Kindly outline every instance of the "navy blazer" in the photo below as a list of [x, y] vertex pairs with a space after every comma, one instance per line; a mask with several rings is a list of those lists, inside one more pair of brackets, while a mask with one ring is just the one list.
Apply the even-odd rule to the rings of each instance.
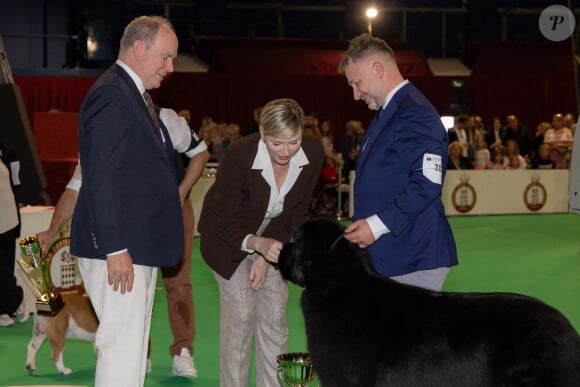
[[164, 147], [156, 135], [153, 123], [144, 101], [132, 79], [119, 65], [115, 64], [99, 77], [88, 93], [81, 107], [79, 118], [79, 153], [82, 170], [82, 183], [73, 217], [71, 231], [71, 253], [79, 257], [105, 259], [107, 254], [128, 248], [134, 264], [149, 266], [172, 266], [180, 260], [183, 247], [183, 228], [180, 202], [173, 158], [173, 147], [167, 130], [162, 126], [162, 131], [166, 142]]
[[[446, 218], [441, 198], [442, 186], [446, 170], [448, 149], [448, 136], [435, 109], [429, 102], [410, 82], [396, 92], [384, 111], [369, 126], [361, 143], [357, 160], [354, 188], [354, 210], [353, 221], [377, 214], [390, 231], [372, 244], [368, 249], [376, 270], [386, 276], [401, 275], [416, 271], [457, 265], [456, 246], [449, 223]], [[441, 183], [434, 182], [424, 175], [432, 176], [438, 167], [441, 172]], [[425, 160], [430, 154], [441, 156], [440, 166]], [[422, 170], [425, 165], [430, 171]]]

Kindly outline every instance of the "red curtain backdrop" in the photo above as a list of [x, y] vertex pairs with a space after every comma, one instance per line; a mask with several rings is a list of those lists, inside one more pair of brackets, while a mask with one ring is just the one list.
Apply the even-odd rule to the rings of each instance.
[[40, 160], [76, 159], [78, 155], [78, 113], [65, 112], [59, 113], [34, 112], [32, 122], [33, 133], [39, 154]]
[[15, 83], [20, 87], [24, 102], [29, 112], [46, 112], [52, 109], [57, 109], [64, 112], [78, 112], [85, 95], [95, 81], [96, 77], [58, 76], [17, 76], [14, 76]]
[[[343, 75], [336, 73], [341, 51], [336, 47], [311, 47], [282, 50], [278, 47], [263, 48], [228, 44], [212, 51], [200, 45], [200, 54], [204, 52], [212, 70], [207, 73], [174, 73], [165, 80], [160, 88], [151, 94], [158, 105], [175, 109], [188, 108], [192, 114], [192, 125], [198, 128], [203, 116], [211, 116], [215, 121], [236, 122], [243, 128], [253, 120], [252, 113], [255, 106], [264, 104], [272, 99], [286, 97], [296, 99], [306, 111], [314, 111], [320, 119], [330, 119], [335, 129], [335, 147], [339, 147], [347, 120], [361, 120], [367, 126], [374, 113], [362, 102], [353, 100], [352, 91]], [[404, 75], [422, 91], [441, 115], [446, 115], [451, 103], [458, 98], [463, 99], [470, 111], [481, 116], [489, 128], [494, 116], [500, 117], [504, 123], [507, 115], [515, 113], [532, 134], [540, 121], [550, 121], [553, 113], [577, 113], [575, 81], [571, 55], [562, 43], [543, 49], [528, 47], [516, 49], [512, 44], [504, 45], [495, 43], [493, 47], [472, 45], [466, 51], [472, 59], [473, 72], [471, 76], [461, 78], [464, 87], [458, 90], [451, 85], [455, 77], [434, 77], [428, 69], [426, 60], [419, 52], [406, 48], [397, 52], [397, 61]], [[20, 88], [31, 119], [34, 112], [45, 112], [55, 107], [63, 112], [78, 113], [83, 99], [97, 77], [65, 76], [20, 76], [13, 77]], [[42, 149], [55, 146], [47, 139], [37, 145], [41, 154], [63, 154], [62, 159], [70, 159], [70, 154], [77, 154], [72, 141], [68, 142], [71, 151]], [[73, 173], [69, 166], [64, 173]]]

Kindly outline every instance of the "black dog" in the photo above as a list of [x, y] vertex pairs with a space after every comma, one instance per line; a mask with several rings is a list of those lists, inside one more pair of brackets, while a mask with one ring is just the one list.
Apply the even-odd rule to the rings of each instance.
[[436, 292], [400, 284], [376, 273], [366, 251], [342, 238], [344, 228], [338, 223], [326, 221], [312, 221], [304, 224], [296, 231], [293, 243], [285, 244], [279, 258], [279, 267], [283, 277], [304, 288], [301, 302], [305, 320], [309, 354], [323, 387], [340, 387], [403, 386], [408, 387], [509, 386], [565, 387], [580, 386], [580, 336], [560, 312], [536, 299], [521, 295], [505, 293], [464, 293]]

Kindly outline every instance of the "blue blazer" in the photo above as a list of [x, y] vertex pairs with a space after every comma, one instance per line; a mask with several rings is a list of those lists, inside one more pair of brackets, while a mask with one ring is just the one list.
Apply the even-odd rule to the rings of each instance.
[[79, 118], [79, 153], [82, 170], [82, 183], [73, 217], [71, 231], [71, 253], [80, 257], [106, 259], [106, 254], [128, 248], [134, 264], [149, 266], [172, 266], [180, 260], [183, 247], [183, 229], [181, 208], [173, 158], [173, 147], [167, 130], [162, 126], [162, 131], [166, 142], [164, 147], [156, 135], [153, 122], [141, 95], [132, 79], [119, 65], [115, 64], [99, 77], [88, 93], [81, 107]]
[[[416, 271], [457, 265], [456, 247], [450, 226], [446, 218], [441, 198], [442, 186], [446, 170], [448, 149], [448, 136], [435, 109], [429, 102], [410, 82], [397, 91], [383, 112], [375, 118], [367, 130], [360, 146], [357, 162], [354, 189], [354, 211], [353, 220], [364, 219], [376, 213], [391, 232], [384, 235], [368, 248], [376, 270], [386, 276], [401, 275]], [[425, 159], [438, 154], [441, 158], [441, 165], [435, 165]], [[437, 167], [441, 174], [440, 184], [425, 176], [437, 176]], [[424, 171], [423, 167], [431, 169]]]

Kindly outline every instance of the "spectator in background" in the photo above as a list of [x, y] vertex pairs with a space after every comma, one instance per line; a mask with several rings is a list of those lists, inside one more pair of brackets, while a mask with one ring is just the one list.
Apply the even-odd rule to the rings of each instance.
[[240, 128], [238, 124], [234, 123], [230, 123], [226, 125], [224, 133], [224, 138], [222, 139], [222, 143], [221, 145], [222, 151], [226, 149], [230, 144], [236, 141], [240, 138]]
[[358, 156], [358, 150], [361, 137], [359, 133], [364, 133], [364, 129], [361, 121], [351, 120], [345, 124], [345, 134], [343, 135], [341, 149], [343, 161], [343, 176], [348, 177], [351, 171], [356, 169], [356, 160]]
[[556, 169], [556, 164], [550, 157], [550, 144], [543, 144], [539, 146], [537, 155], [534, 159], [532, 163], [532, 169]]
[[213, 141], [214, 141], [213, 150], [219, 162], [219, 160], [221, 155], [224, 149], [223, 144], [224, 146], [224, 139], [226, 138], [225, 134], [227, 125], [227, 123], [223, 121], [220, 121], [216, 123], [216, 136]]
[[191, 127], [191, 113], [189, 109], [185, 108], [184, 108], [177, 111], [177, 115], [184, 118], [187, 124], [187, 125]]
[[313, 200], [314, 208], [311, 207], [311, 212], [313, 216], [335, 216], [338, 209], [337, 204], [338, 192], [337, 188], [338, 178], [338, 169], [340, 168], [333, 157], [325, 156], [321, 172], [320, 183], [313, 195]]
[[464, 148], [462, 144], [457, 140], [449, 144], [448, 149], [448, 163], [447, 170], [473, 169], [473, 165], [470, 160], [466, 157], [461, 154]]
[[15, 251], [16, 241], [20, 234], [20, 216], [14, 192], [14, 188], [20, 184], [18, 177], [19, 163], [7, 148], [0, 142], [0, 258], [0, 327], [6, 327], [14, 325], [13, 315], [15, 314], [20, 322], [26, 321], [29, 315], [23, 303], [23, 289], [18, 285], [14, 274], [15, 264]]
[[259, 105], [254, 108], [253, 113], [253, 121], [247, 126], [246, 127], [241, 134], [241, 136], [245, 136], [259, 131], [259, 121], [263, 106]]
[[468, 151], [467, 156], [469, 160], [473, 163], [475, 162], [475, 150], [477, 146], [480, 137], [483, 137], [479, 130], [476, 127], [475, 120], [475, 116], [471, 114], [468, 118], [466, 129], [468, 146]]
[[486, 167], [487, 170], [503, 170], [505, 169], [504, 164], [504, 148], [502, 147], [495, 147], [492, 153], [491, 158]]
[[566, 113], [564, 116], [564, 127], [565, 127], [569, 128], [572, 132], [573, 134], [575, 133], [576, 123], [576, 119], [574, 114], [572, 113]]
[[201, 120], [201, 127], [200, 131], [206, 126], [210, 124], [215, 123], [211, 116], [203, 116]]
[[479, 134], [485, 138], [488, 132], [486, 130], [482, 119], [481, 116], [473, 114], [472, 116], [474, 124], [475, 129], [479, 132]]
[[319, 126], [319, 121], [315, 113], [311, 111], [312, 112], [305, 112], [304, 119], [304, 133], [307, 134], [313, 135], [319, 138], [321, 137], [321, 134]]
[[552, 128], [552, 124], [548, 122], [540, 122], [537, 127], [535, 135], [531, 139], [530, 161], [536, 159], [538, 156], [539, 147], [544, 143], [544, 138], [546, 131]]
[[492, 127], [486, 136], [486, 141], [489, 147], [491, 153], [497, 148], [504, 146], [505, 138], [505, 130], [502, 125], [501, 119], [498, 117], [494, 117], [492, 123]]
[[483, 135], [479, 134], [476, 139], [476, 143], [474, 153], [474, 160], [473, 165], [475, 170], [484, 170], [490, 161], [491, 156], [487, 144]]
[[525, 159], [520, 153], [518, 144], [515, 139], [510, 139], [506, 141], [504, 159], [503, 164], [505, 169], [527, 169], [527, 164]]
[[509, 155], [509, 160], [507, 165], [504, 170], [522, 170], [527, 168], [525, 163], [521, 161], [520, 157], [519, 157], [515, 155], [511, 155], [510, 157]]
[[328, 154], [334, 153], [334, 139], [332, 122], [329, 120], [323, 120], [320, 127], [321, 133], [321, 137], [323, 144], [325, 148], [325, 152]]
[[516, 141], [520, 152], [521, 156], [525, 158], [527, 157], [530, 150], [530, 137], [528, 129], [524, 126], [520, 124], [518, 119], [516, 115], [511, 114], [507, 116], [507, 123], [505, 141], [512, 139]]
[[207, 150], [209, 154], [208, 162], [217, 162], [218, 158], [215, 150], [216, 146], [215, 145], [217, 141], [217, 124], [211, 120], [207, 120], [200, 130], [200, 136], [206, 144]]
[[450, 144], [456, 141], [458, 141], [461, 146], [461, 153], [463, 157], [468, 158], [469, 154], [469, 148], [468, 133], [467, 133], [469, 122], [469, 117], [466, 115], [460, 115], [456, 120], [456, 122], [453, 128], [449, 129], [448, 133], [449, 143]]
[[553, 115], [552, 124], [552, 128], [547, 130], [544, 136], [544, 143], [550, 145], [550, 157], [556, 164], [556, 169], [567, 169], [568, 167], [569, 158], [573, 143], [574, 140], [572, 132], [569, 128], [564, 127], [564, 116], [558, 113]]
[[332, 124], [330, 120], [323, 120], [321, 124], [321, 138], [325, 151], [325, 155], [329, 158], [331, 158], [336, 168], [342, 168], [344, 163], [342, 153], [337, 152], [334, 148], [334, 141], [333, 128]]

